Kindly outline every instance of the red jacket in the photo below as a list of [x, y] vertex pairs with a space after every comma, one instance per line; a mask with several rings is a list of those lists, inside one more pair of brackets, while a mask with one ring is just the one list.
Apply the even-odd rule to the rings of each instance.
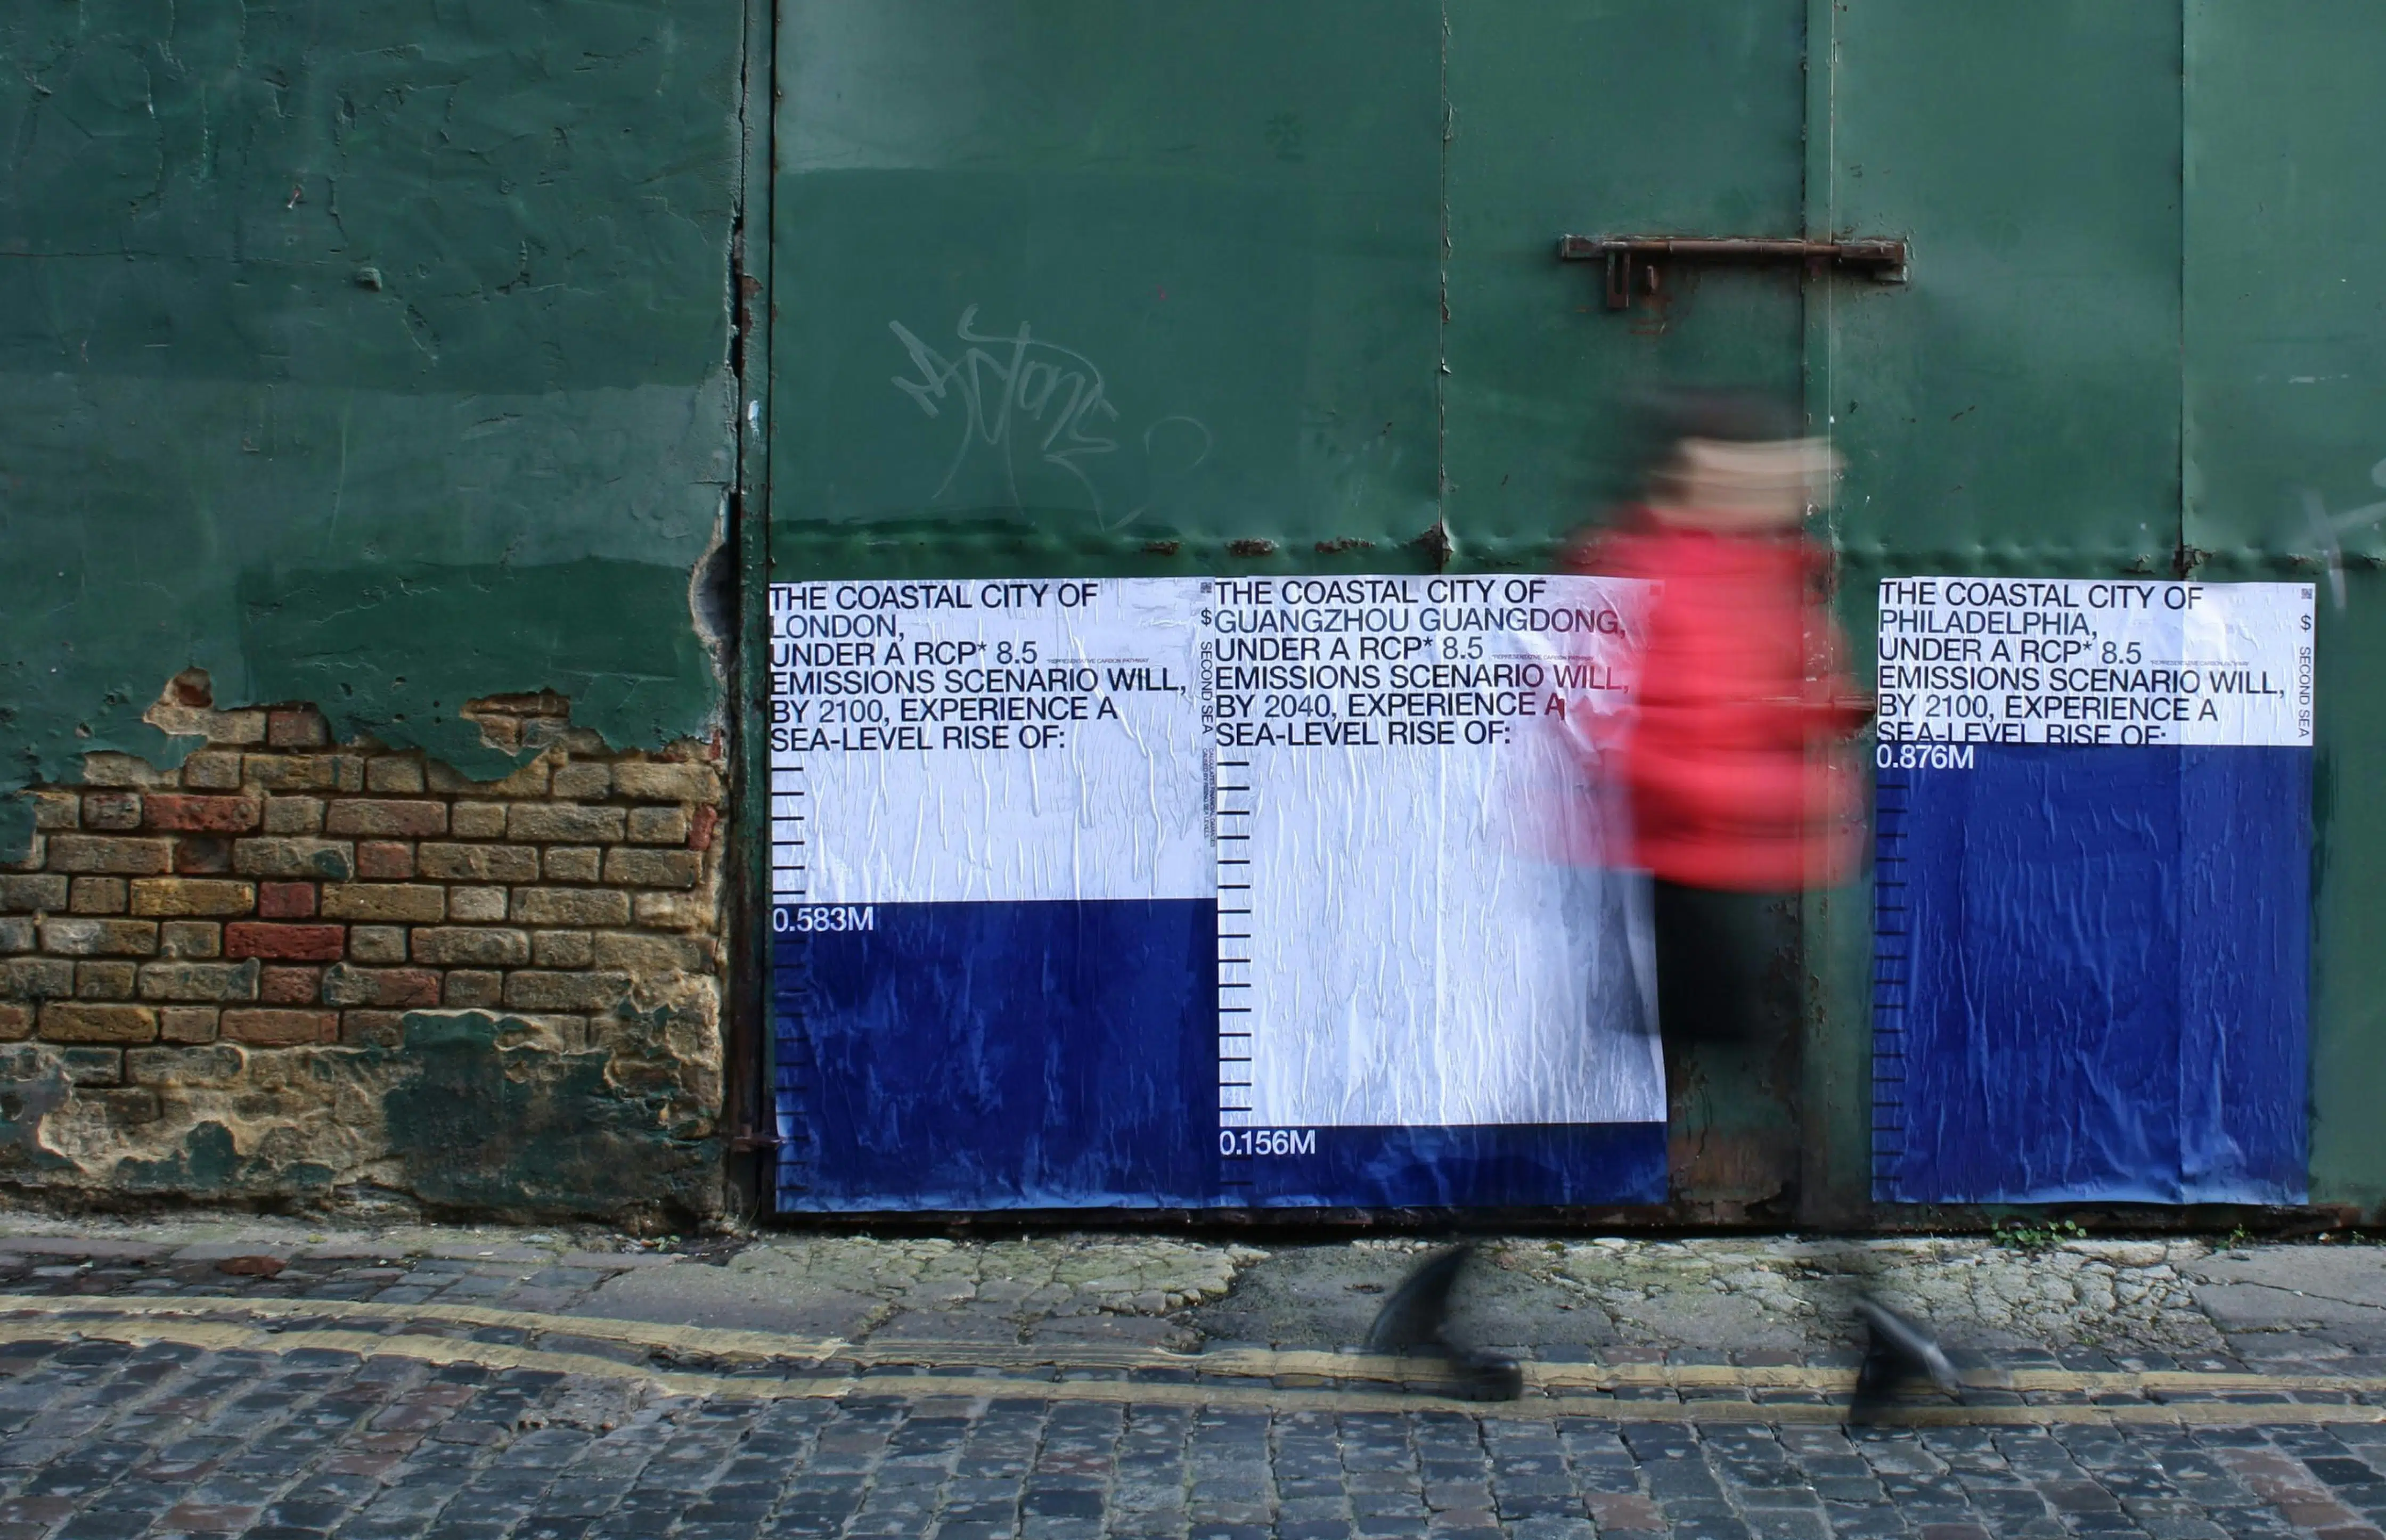
[[1784, 893], [1842, 881], [1855, 870], [1864, 808], [1848, 739], [1870, 714], [1845, 673], [1844, 644], [1820, 593], [1825, 559], [1800, 536], [1728, 535], [1668, 526], [1640, 511], [1627, 527], [1595, 537], [1569, 556], [1574, 570], [1658, 581], [1639, 654], [1637, 707], [1617, 753], [1633, 810], [1635, 863], [1665, 881], [1697, 887]]

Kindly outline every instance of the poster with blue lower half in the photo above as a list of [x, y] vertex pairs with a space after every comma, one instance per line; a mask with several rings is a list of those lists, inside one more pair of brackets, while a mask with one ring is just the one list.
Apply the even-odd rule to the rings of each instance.
[[838, 1211], [1632, 1203], [1663, 1198], [1664, 1094], [1651, 1000], [1646, 891], [1610, 865], [1596, 758], [1629, 694], [1628, 656], [1642, 592], [1633, 584], [1571, 577], [824, 582], [773, 585], [772, 604], [773, 882], [772, 983], [782, 1211]]
[[2314, 610], [2310, 585], [1921, 577], [1880, 583], [1874, 1008], [1875, 1196], [1892, 1202], [2299, 1203], [2305, 1196]]

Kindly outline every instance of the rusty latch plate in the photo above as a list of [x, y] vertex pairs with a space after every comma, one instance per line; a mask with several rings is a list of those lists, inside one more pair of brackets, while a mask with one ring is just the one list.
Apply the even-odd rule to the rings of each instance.
[[1837, 241], [1766, 238], [1689, 237], [1639, 235], [1589, 236], [1568, 234], [1559, 237], [1559, 257], [1567, 261], [1602, 260], [1606, 266], [1605, 298], [1608, 309], [1628, 308], [1636, 291], [1655, 292], [1660, 286], [1660, 264], [1676, 260], [1741, 263], [1798, 262], [1817, 272], [1832, 267], [1863, 270], [1877, 282], [1903, 282], [1908, 279], [1908, 243], [1895, 239], [1856, 239]]

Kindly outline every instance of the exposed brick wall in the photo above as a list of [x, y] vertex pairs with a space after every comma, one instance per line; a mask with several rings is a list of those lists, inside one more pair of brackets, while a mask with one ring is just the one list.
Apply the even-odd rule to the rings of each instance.
[[[31, 790], [37, 832], [26, 861], [0, 872], [0, 1089], [55, 1084], [34, 1121], [0, 1105], [0, 1180], [102, 1191], [164, 1165], [216, 1168], [228, 1140], [236, 1175], [186, 1183], [217, 1196], [265, 1196], [361, 1183], [446, 1205], [615, 1214], [626, 1207], [698, 1208], [720, 1092], [718, 851], [723, 783], [710, 747], [686, 744], [659, 756], [617, 753], [569, 724], [563, 701], [540, 695], [476, 703], [486, 740], [536, 756], [502, 781], [477, 783], [416, 754], [328, 741], [322, 718], [303, 707], [220, 711], [168, 694], [150, 720], [206, 744], [173, 770], [114, 753], [88, 755], [81, 784]], [[388, 1125], [390, 1096], [422, 1078], [407, 1058], [423, 1041], [458, 1054], [457, 1022], [478, 1024], [502, 1076], [486, 1083], [498, 1103], [550, 1092], [570, 1104], [486, 1108], [497, 1154], [472, 1149], [473, 1108], [458, 1114], [455, 1160], [482, 1169], [431, 1175], [414, 1130]], [[634, 1175], [575, 1198], [564, 1150], [546, 1175], [504, 1122], [547, 1118], [568, 1143], [574, 1120], [594, 1120], [607, 1146], [652, 1134], [661, 1191], [639, 1196]], [[383, 1124], [344, 1113], [334, 1137], [291, 1133], [324, 1110], [285, 1095], [243, 1097], [243, 1084], [290, 1086], [313, 1078], [378, 1103]], [[438, 1072], [471, 1088], [483, 1083], [450, 1062]], [[521, 1173], [487, 1169], [519, 1157]]]

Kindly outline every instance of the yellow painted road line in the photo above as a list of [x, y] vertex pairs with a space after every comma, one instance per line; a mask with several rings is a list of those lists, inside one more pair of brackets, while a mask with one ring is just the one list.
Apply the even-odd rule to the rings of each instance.
[[[837, 1399], [856, 1396], [951, 1401], [1029, 1400], [1262, 1410], [1275, 1413], [1445, 1412], [1507, 1421], [1589, 1418], [1614, 1421], [1756, 1425], [1832, 1425], [1842, 1419], [1839, 1408], [1825, 1404], [1702, 1400], [1683, 1402], [1543, 1396], [1491, 1405], [1389, 1392], [1087, 1380], [1033, 1382], [978, 1375], [832, 1375], [792, 1380], [763, 1380], [652, 1370], [606, 1358], [448, 1337], [299, 1328], [286, 1330], [153, 1316], [112, 1319], [84, 1318], [0, 1321], [0, 1343], [51, 1338], [69, 1326], [76, 1337], [137, 1344], [168, 1342], [215, 1352], [277, 1354], [314, 1349], [446, 1365], [467, 1363], [494, 1370], [542, 1371], [632, 1383], [668, 1395], [708, 1399]], [[1905, 1426], [2190, 1425], [2309, 1425], [2386, 1421], [2386, 1408], [2343, 1404], [2191, 1402], [2125, 1405], [1916, 1406], [1898, 1409], [1893, 1421]]]
[[[63, 1330], [108, 1340], [166, 1340], [220, 1350], [285, 1352], [303, 1346], [636, 1380], [676, 1394], [739, 1396], [959, 1396], [1340, 1409], [1455, 1409], [1498, 1416], [1601, 1416], [1638, 1421], [1837, 1421], [1829, 1405], [1731, 1399], [1732, 1393], [1802, 1392], [1844, 1396], [1852, 1382], [1849, 1370], [1802, 1366], [1528, 1363], [1528, 1399], [1493, 1407], [1375, 1386], [1434, 1382], [1433, 1365], [1381, 1357], [1309, 1350], [1234, 1349], [1190, 1355], [1149, 1348], [917, 1341], [874, 1344], [461, 1306], [237, 1296], [1, 1296], [0, 1341], [33, 1340]], [[2019, 1369], [1976, 1375], [1973, 1388], [2031, 1395], [2167, 1396], [2386, 1396], [2386, 1377]], [[2276, 1400], [2150, 1401], [2143, 1405], [2048, 1405], [1908, 1408], [1926, 1421], [2367, 1422], [2386, 1420], [2386, 1408]], [[527, 1338], [560, 1336], [642, 1348], [656, 1358], [786, 1363], [824, 1371], [792, 1380], [761, 1380], [694, 1371], [559, 1348], [483, 1342], [405, 1330], [428, 1323], [518, 1332]], [[1160, 1371], [1203, 1377], [1199, 1383], [1048, 1377]], [[956, 1373], [894, 1375], [846, 1370], [943, 1367]], [[1689, 1399], [1614, 1400], [1601, 1393], [1689, 1395]], [[380, 1331], [327, 1329], [310, 1323], [329, 1320], [382, 1327]], [[1035, 1378], [994, 1371], [1047, 1371]], [[308, 1323], [281, 1328], [249, 1321]]]

